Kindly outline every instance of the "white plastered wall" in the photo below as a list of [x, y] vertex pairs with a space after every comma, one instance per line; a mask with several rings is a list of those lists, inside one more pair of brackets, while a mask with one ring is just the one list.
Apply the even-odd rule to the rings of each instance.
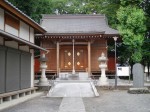
[[29, 41], [29, 25], [28, 25], [25, 23], [21, 21], [20, 22], [20, 28], [19, 37], [25, 40]]
[[30, 28], [30, 42], [33, 43], [34, 43], [34, 30], [31, 26]]
[[32, 49], [30, 50], [31, 56], [31, 87], [34, 87], [34, 50]]
[[19, 46], [19, 49], [23, 51], [29, 52], [29, 46]]
[[14, 41], [5, 41], [5, 46], [7, 46], [13, 48], [18, 49], [18, 43]]
[[19, 31], [16, 29], [6, 24], [5, 25], [5, 31], [16, 36], [18, 36]]
[[3, 30], [4, 30], [4, 10], [0, 8], [0, 29]]

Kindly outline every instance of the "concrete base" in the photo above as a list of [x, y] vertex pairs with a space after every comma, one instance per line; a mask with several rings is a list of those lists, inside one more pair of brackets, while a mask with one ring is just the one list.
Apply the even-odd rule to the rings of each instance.
[[142, 88], [129, 88], [128, 93], [133, 94], [150, 94], [150, 90], [146, 87]]

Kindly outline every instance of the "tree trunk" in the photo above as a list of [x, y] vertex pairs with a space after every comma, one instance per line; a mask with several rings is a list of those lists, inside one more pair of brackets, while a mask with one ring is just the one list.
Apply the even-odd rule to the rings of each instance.
[[133, 79], [133, 72], [132, 74], [133, 66], [133, 62], [131, 62], [131, 72], [130, 70], [131, 75], [130, 78]]

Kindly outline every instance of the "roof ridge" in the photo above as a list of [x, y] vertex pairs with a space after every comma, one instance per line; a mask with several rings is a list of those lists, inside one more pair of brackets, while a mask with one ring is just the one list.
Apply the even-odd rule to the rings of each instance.
[[57, 17], [55, 18], [60, 17], [66, 17], [64, 18], [69, 17], [105, 17], [105, 15], [103, 14], [58, 14], [60, 15], [52, 14], [42, 14], [42, 19], [46, 18], [50, 18]]

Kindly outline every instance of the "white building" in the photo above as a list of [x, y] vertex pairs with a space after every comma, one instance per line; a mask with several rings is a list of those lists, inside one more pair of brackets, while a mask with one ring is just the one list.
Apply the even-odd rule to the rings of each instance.
[[0, 0], [0, 94], [29, 88], [34, 87], [34, 49], [38, 49], [46, 52], [46, 50], [34, 44], [34, 34], [37, 33], [43, 33], [47, 32], [44, 29], [31, 19], [15, 7], [6, 0]]

